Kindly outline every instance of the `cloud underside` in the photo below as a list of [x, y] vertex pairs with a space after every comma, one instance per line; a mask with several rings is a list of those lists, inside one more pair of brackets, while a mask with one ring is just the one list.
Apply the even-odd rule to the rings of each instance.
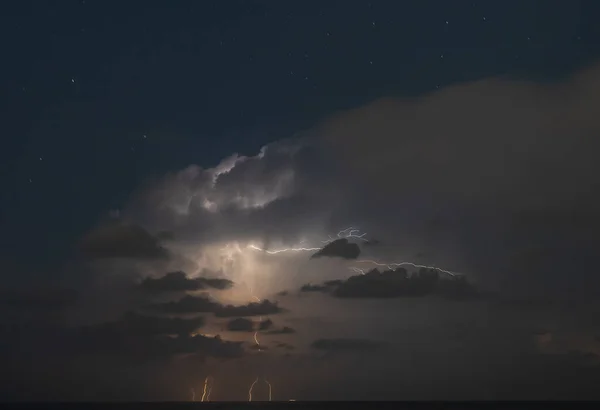
[[392, 298], [437, 295], [453, 299], [471, 299], [478, 296], [478, 291], [468, 280], [465, 276], [448, 277], [436, 270], [423, 268], [409, 276], [407, 270], [402, 268], [381, 271], [374, 269], [363, 274], [354, 275], [345, 280], [331, 280], [319, 285], [307, 284], [300, 288], [300, 292], [324, 292], [340, 298]]

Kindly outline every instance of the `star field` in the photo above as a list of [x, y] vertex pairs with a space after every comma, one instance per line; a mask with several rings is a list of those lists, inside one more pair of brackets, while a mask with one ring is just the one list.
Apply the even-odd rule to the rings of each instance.
[[266, 143], [295, 133], [334, 111], [359, 105], [380, 96], [412, 96], [465, 80], [504, 75], [552, 80], [599, 56], [598, 29], [592, 16], [599, 11], [595, 2], [533, 1], [496, 2], [486, 1], [430, 1], [414, 2], [376, 1], [279, 2], [275, 1], [182, 1], [172, 5], [157, 1], [120, 3], [84, 0], [53, 3], [24, 1], [2, 6], [1, 20], [4, 56], [2, 90], [4, 148], [2, 152], [2, 224], [11, 239], [3, 251], [8, 258], [26, 246], [41, 248], [44, 260], [65, 254], [72, 238], [109, 208], [117, 209], [136, 185], [149, 178], [190, 163], [213, 165], [230, 151], [253, 152]]

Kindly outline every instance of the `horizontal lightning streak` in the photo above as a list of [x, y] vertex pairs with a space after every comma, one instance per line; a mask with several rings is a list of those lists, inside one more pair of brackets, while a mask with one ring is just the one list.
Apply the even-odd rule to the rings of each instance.
[[285, 252], [292, 252], [290, 251], [296, 252], [313, 251], [317, 251], [321, 249], [322, 248], [302, 248], [304, 247], [296, 248], [286, 248], [275, 250], [268, 250], [260, 248], [254, 245], [249, 245], [248, 247], [255, 250], [263, 252], [269, 254], [277, 254]]
[[[371, 260], [359, 260], [354, 263], [370, 263], [379, 266], [384, 266], [391, 270], [395, 267], [406, 266], [406, 265], [411, 266], [417, 268], [423, 268], [437, 270], [445, 273], [453, 277], [461, 274], [453, 272], [439, 268], [434, 266], [430, 266], [417, 264], [410, 262], [388, 263], [383, 263]], [[356, 269], [355, 272], [359, 272], [364, 273], [363, 269], [351, 267], [350, 269], [355, 268], [352, 270]]]

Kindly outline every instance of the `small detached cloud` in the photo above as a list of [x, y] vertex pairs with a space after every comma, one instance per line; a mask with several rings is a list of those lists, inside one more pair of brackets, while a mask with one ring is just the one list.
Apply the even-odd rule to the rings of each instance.
[[193, 278], [188, 278], [184, 272], [180, 271], [167, 273], [165, 276], [158, 278], [147, 278], [142, 281], [139, 286], [140, 290], [156, 293], [165, 292], [174, 292], [193, 291], [211, 288], [221, 290], [227, 289], [233, 286], [233, 282], [227, 279], [221, 278], [207, 278], [203, 277]]
[[248, 332], [252, 332], [254, 329], [254, 325], [252, 321], [246, 318], [238, 318], [230, 320], [227, 324], [227, 330], [231, 331]]
[[314, 341], [311, 345], [312, 348], [320, 350], [331, 351], [372, 351], [382, 347], [380, 342], [364, 339], [354, 339], [336, 338], [334, 339], [319, 339]]
[[259, 323], [258, 330], [263, 331], [269, 329], [273, 326], [273, 324], [272, 320], [269, 319], [265, 319], [267, 320], [264, 320]]
[[264, 316], [283, 312], [276, 302], [272, 302], [265, 298], [262, 302], [254, 302], [244, 305], [234, 306], [232, 305], [222, 306], [216, 309], [214, 313], [218, 317], [231, 317], [238, 316], [242, 317], [247, 316]]
[[167, 250], [161, 246], [158, 238], [152, 235], [142, 227], [132, 224], [124, 224], [116, 223], [98, 227], [85, 235], [79, 245], [79, 248], [85, 256], [96, 259], [119, 258], [146, 259], [155, 259], [168, 258], [169, 254]]
[[345, 259], [356, 259], [360, 254], [360, 249], [358, 245], [354, 243], [349, 242], [346, 238], [342, 238], [331, 242], [311, 256], [311, 259], [315, 258], [324, 257], [337, 257]]

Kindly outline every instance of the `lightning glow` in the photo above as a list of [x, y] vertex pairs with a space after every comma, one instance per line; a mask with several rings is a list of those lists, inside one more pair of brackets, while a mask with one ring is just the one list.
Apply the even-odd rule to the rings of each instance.
[[192, 400], [194, 403], [195, 399], [195, 391], [192, 387], [190, 390], [191, 390], [192, 396]]

